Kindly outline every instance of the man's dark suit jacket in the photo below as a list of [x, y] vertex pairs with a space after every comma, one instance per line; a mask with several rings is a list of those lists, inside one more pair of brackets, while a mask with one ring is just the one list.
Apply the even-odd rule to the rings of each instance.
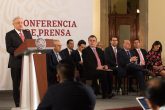
[[[137, 57], [138, 58], [137, 63], [138, 64], [140, 64], [140, 57], [136, 49], [133, 49], [132, 51], [133, 55]], [[146, 63], [147, 60], [146, 55], [147, 55], [147, 51], [144, 49], [140, 49], [143, 55], [143, 57]]]
[[[105, 55], [105, 61], [109, 68], [114, 69], [112, 68], [116, 68], [117, 64], [114, 51], [113, 50], [112, 46], [110, 46], [104, 49], [106, 50], [104, 51]], [[117, 52], [120, 51], [121, 48], [117, 47]], [[116, 55], [116, 57], [117, 57], [117, 56]]]
[[[84, 67], [85, 70], [84, 75], [87, 79], [90, 78], [88, 79], [92, 79], [96, 77], [96, 72], [97, 64], [97, 60], [93, 51], [91, 48], [92, 47], [87, 46], [89, 47], [87, 47], [82, 51], [82, 55]], [[96, 47], [96, 50], [98, 54], [102, 65], [105, 65], [105, 62], [104, 53], [101, 49]]]
[[128, 69], [128, 65], [131, 64], [130, 59], [131, 56], [132, 58], [132, 54], [130, 50], [130, 55], [129, 57], [124, 49], [120, 49], [122, 50], [118, 51], [117, 55], [119, 70], [119, 74], [121, 75], [125, 75]]
[[122, 72], [122, 74], [125, 74], [127, 72], [142, 71], [141, 67], [138, 65], [137, 66], [137, 62], [131, 63], [130, 61], [130, 57], [134, 56], [134, 55], [133, 51], [130, 51], [130, 56], [128, 55], [127, 54], [125, 50], [123, 49], [121, 49], [117, 54], [119, 69], [121, 70], [118, 72]]
[[[61, 52], [64, 56], [65, 58], [69, 58], [70, 57], [69, 52], [67, 48], [63, 49]], [[72, 54], [74, 51], [76, 50], [72, 50]]]
[[84, 65], [78, 63], [82, 60], [81, 59], [80, 55], [78, 51], [79, 50], [74, 50], [76, 51], [72, 52], [71, 56], [73, 60], [76, 64], [77, 69], [80, 71], [84, 68], [82, 66]]
[[[47, 74], [48, 84], [49, 86], [54, 84], [58, 82], [57, 81], [56, 74], [57, 74], [56, 67], [58, 63], [57, 58], [53, 50], [49, 51], [46, 55], [47, 69]], [[64, 55], [61, 53], [59, 53], [62, 59], [64, 59]]]
[[89, 88], [81, 83], [79, 82], [71, 81], [67, 80], [62, 83], [60, 83], [54, 86], [51, 86], [48, 90], [42, 101], [39, 105], [37, 110], [94, 110], [95, 102], [96, 99], [94, 94], [91, 88]]
[[[19, 35], [15, 30], [16, 29], [9, 31], [11, 32], [6, 33], [6, 39], [5, 37], [6, 41], [6, 47], [7, 51], [10, 55], [8, 66], [10, 68], [21, 68], [22, 62], [22, 58], [21, 56], [17, 57], [14, 56], [14, 52], [22, 43], [22, 41]], [[25, 39], [32, 39], [32, 37], [30, 33], [31, 32], [27, 30], [23, 30], [23, 33], [25, 37]]]

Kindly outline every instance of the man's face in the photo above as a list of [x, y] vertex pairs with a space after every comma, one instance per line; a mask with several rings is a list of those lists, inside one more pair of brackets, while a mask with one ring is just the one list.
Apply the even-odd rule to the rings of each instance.
[[140, 48], [140, 41], [139, 40], [135, 40], [134, 43], [134, 47], [136, 48]]
[[23, 19], [21, 18], [17, 18], [19, 19], [15, 19], [13, 22], [13, 25], [15, 29], [19, 30], [19, 31], [23, 29]]
[[111, 41], [111, 45], [115, 47], [118, 45], [118, 39], [114, 37], [113, 37]]
[[84, 44], [80, 44], [82, 45], [78, 46], [78, 50], [82, 52], [82, 50], [86, 48], [86, 45]]
[[131, 48], [131, 44], [129, 40], [124, 40], [123, 47], [128, 50], [132, 49]]
[[97, 43], [97, 41], [95, 37], [92, 37], [88, 39], [89, 46], [92, 47], [96, 47]]
[[73, 49], [74, 47], [74, 43], [75, 42], [71, 41], [67, 44], [67, 46], [69, 49]]
[[54, 48], [55, 52], [60, 52], [61, 50], [61, 46], [62, 46], [60, 42], [61, 41], [55, 41], [54, 44], [55, 44]]

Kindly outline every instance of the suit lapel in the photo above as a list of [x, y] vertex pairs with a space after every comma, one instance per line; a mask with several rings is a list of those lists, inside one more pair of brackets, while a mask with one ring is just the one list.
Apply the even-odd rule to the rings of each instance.
[[78, 58], [79, 61], [81, 61], [81, 57], [78, 50], [76, 50], [76, 54]]
[[53, 63], [55, 65], [57, 61], [56, 55], [55, 54], [53, 50], [51, 53], [52, 64]]
[[23, 34], [25, 38], [26, 39], [27, 39], [26, 34], [24, 30], [22, 30]]
[[[115, 54], [113, 49], [111, 45], [110, 47], [110, 51], [112, 51], [112, 56], [114, 60], [115, 58]], [[117, 49], [117, 51], [118, 51], [118, 50]]]
[[17, 41], [20, 41], [22, 44], [22, 40], [19, 35], [15, 30], [14, 28], [14, 31], [13, 31], [15, 35], [15, 38], [19, 40]]

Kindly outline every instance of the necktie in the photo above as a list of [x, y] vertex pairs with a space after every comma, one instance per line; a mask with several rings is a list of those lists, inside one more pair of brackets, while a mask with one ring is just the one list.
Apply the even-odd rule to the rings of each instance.
[[61, 61], [61, 57], [60, 57], [59, 53], [56, 53], [57, 60], [58, 62]]
[[140, 65], [145, 65], [144, 57], [143, 56], [139, 48], [138, 51], [137, 51], [139, 55], [140, 59]]
[[22, 41], [24, 42], [25, 38], [22, 32], [20, 32], [19, 35]]
[[102, 66], [101, 63], [100, 59], [96, 50], [96, 48], [93, 48], [93, 51], [97, 60], [97, 66], [100, 67]]
[[130, 52], [128, 51], [126, 51], [128, 56], [131, 57]]

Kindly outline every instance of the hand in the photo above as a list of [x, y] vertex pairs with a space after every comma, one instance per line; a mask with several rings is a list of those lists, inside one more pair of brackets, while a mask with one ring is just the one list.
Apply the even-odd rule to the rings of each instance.
[[135, 56], [134, 56], [130, 58], [130, 62], [136, 62], [137, 61], [137, 57]]
[[104, 66], [99, 66], [95, 69], [100, 70], [104, 69]]
[[56, 74], [57, 82], [60, 82], [60, 77], [58, 73]]
[[159, 70], [159, 67], [157, 66], [153, 66], [153, 69], [158, 70]]
[[83, 61], [80, 61], [79, 64], [83, 64]]
[[106, 69], [107, 71], [108, 67], [107, 65], [106, 65], [104, 65], [104, 69]]

